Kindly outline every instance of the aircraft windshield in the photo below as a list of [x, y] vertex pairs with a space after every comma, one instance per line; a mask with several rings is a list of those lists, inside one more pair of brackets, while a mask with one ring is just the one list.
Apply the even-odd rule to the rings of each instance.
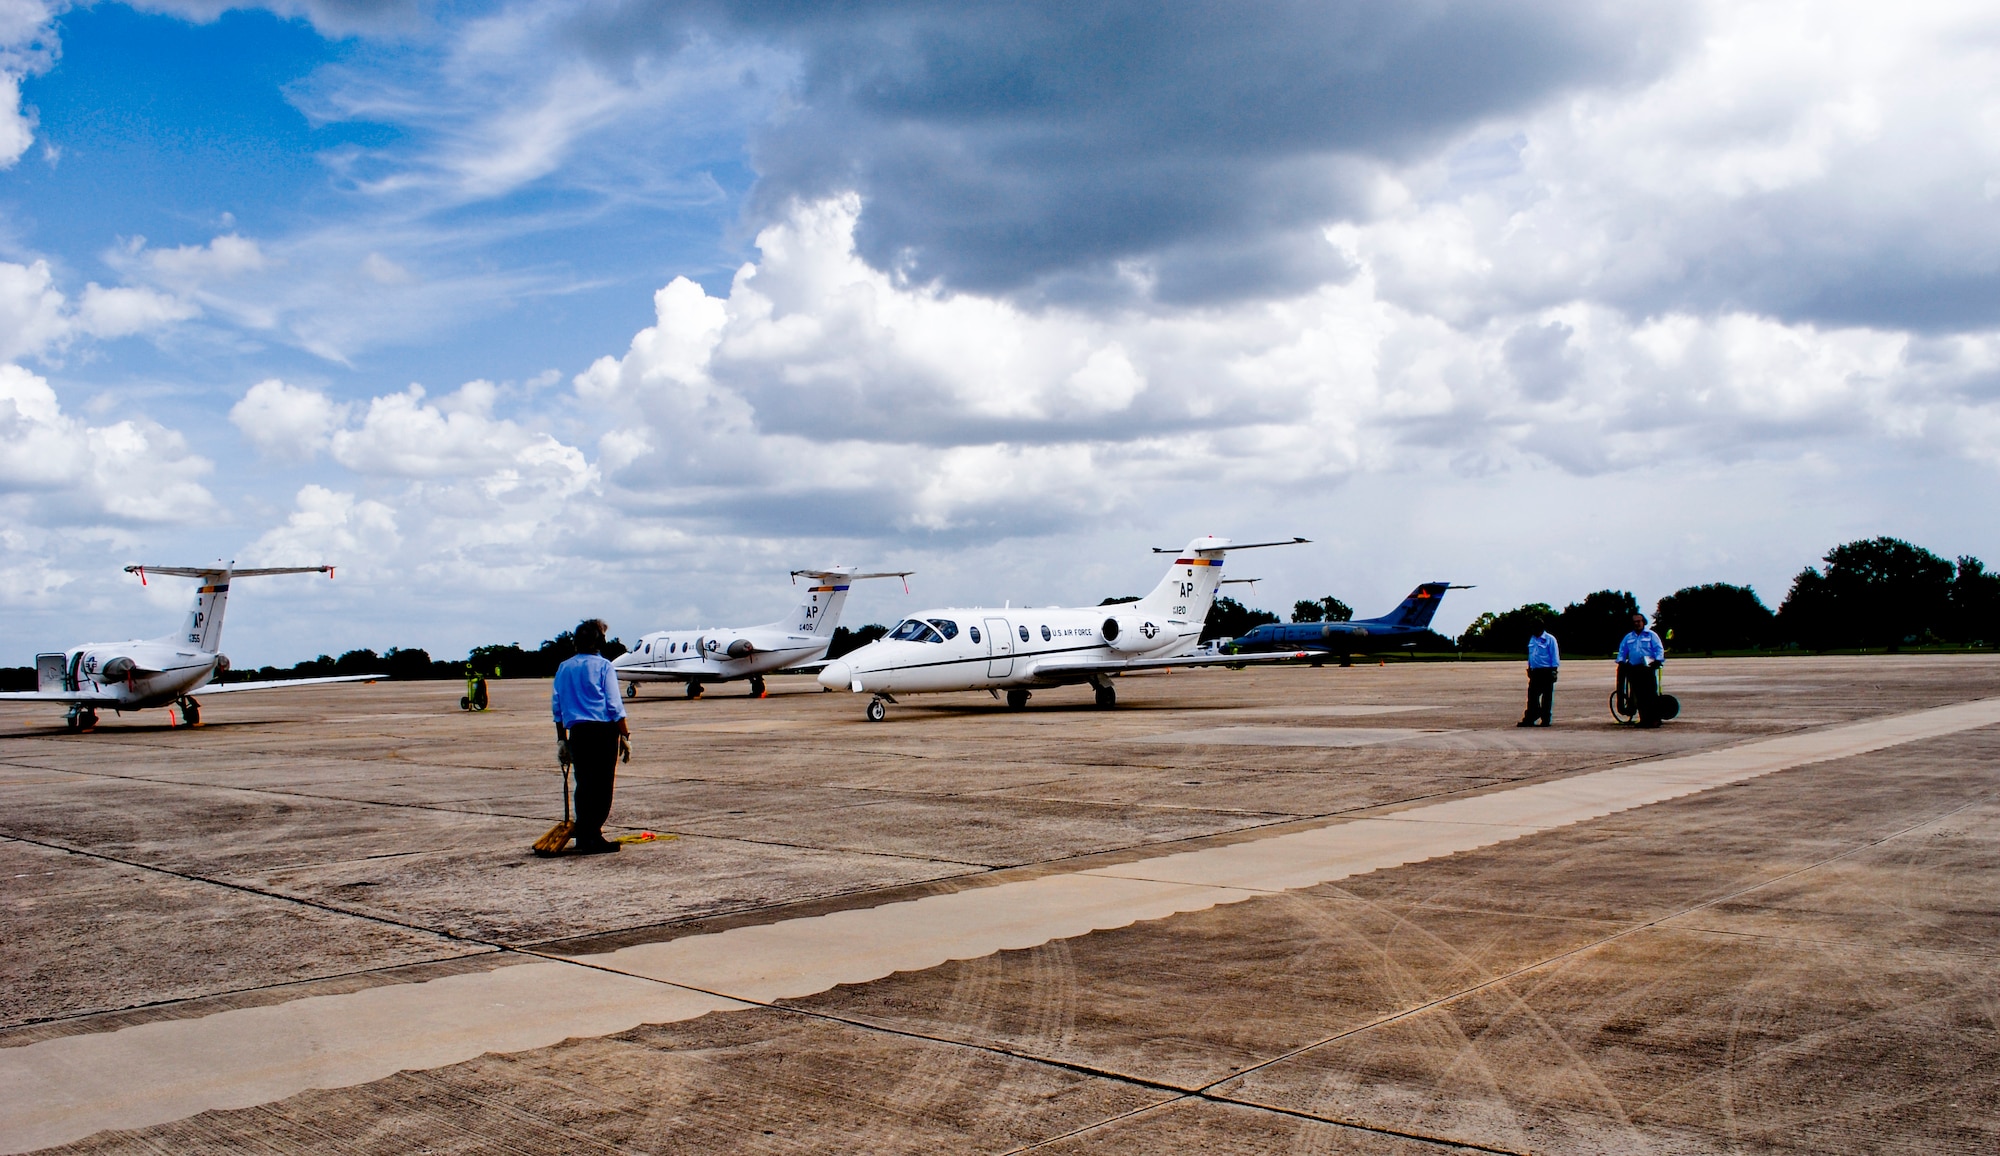
[[912, 619], [901, 622], [888, 637], [896, 640], [930, 642], [942, 643], [944, 639], [929, 625], [921, 620]]
[[958, 627], [955, 621], [936, 619], [927, 621], [942, 634], [944, 639], [951, 639], [957, 637]]

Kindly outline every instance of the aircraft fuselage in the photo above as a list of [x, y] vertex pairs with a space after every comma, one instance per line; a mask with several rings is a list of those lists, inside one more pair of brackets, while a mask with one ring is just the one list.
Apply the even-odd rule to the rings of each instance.
[[112, 643], [87, 643], [64, 652], [59, 684], [48, 686], [46, 673], [42, 690], [76, 695], [76, 701], [87, 701], [119, 711], [148, 709], [172, 704], [211, 682], [220, 669], [227, 670], [227, 660], [220, 655], [156, 640], [131, 640]]
[[1142, 613], [1129, 604], [1085, 608], [940, 608], [909, 616], [892, 634], [829, 664], [818, 680], [830, 688], [881, 694], [1045, 687], [1099, 680], [1101, 673], [1064, 672], [1065, 661], [1097, 662], [1171, 657], [1193, 650], [1201, 631], [1201, 621]]
[[613, 661], [617, 678], [630, 682], [717, 682], [749, 678], [815, 660], [825, 652], [829, 640], [811, 635], [759, 629], [725, 630], [661, 631], [643, 636], [634, 648]]

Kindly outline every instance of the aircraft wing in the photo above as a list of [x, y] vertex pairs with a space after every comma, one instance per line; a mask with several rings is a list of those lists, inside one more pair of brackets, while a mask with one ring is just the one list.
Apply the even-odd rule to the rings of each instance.
[[111, 695], [69, 692], [23, 691], [19, 692], [0, 692], [0, 701], [24, 701], [92, 705], [117, 705], [123, 700]]
[[267, 690], [312, 685], [368, 681], [380, 681], [389, 677], [384, 674], [363, 674], [365, 675], [331, 676], [297, 679], [271, 680], [221, 684], [209, 684], [196, 689], [192, 694], [204, 697], [215, 694]]
[[1157, 672], [1179, 667], [1258, 664], [1313, 658], [1312, 653], [1301, 650], [1246, 655], [1192, 655], [1180, 657], [1135, 659], [1054, 658], [1033, 664], [1028, 678], [1085, 679], [1095, 675]]

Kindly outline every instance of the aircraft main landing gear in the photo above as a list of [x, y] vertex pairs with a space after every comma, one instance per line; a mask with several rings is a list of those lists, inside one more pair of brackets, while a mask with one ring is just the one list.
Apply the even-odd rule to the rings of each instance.
[[754, 676], [749, 679], [749, 688], [751, 697], [762, 699], [766, 696], [766, 687], [764, 679], [760, 676]]
[[178, 700], [177, 705], [180, 711], [181, 725], [191, 727], [200, 725], [200, 707], [198, 702], [191, 697], [184, 696]]
[[886, 716], [886, 708], [885, 701], [882, 697], [878, 696], [870, 700], [865, 710], [866, 718], [873, 723], [883, 721]]
[[686, 687], [686, 697], [691, 700], [700, 698], [703, 693], [703, 687], [701, 683], [697, 681], [689, 681]]
[[1109, 709], [1116, 706], [1116, 696], [1115, 689], [1109, 682], [1096, 686], [1095, 693], [1095, 706], [1100, 709]]
[[80, 705], [73, 705], [66, 718], [67, 728], [73, 733], [80, 733], [92, 730], [98, 723], [98, 716], [95, 709]]
[[1006, 701], [1009, 708], [1016, 710], [1024, 709], [1031, 696], [1031, 692], [1024, 688], [1017, 688], [1008, 689], [1006, 696]]

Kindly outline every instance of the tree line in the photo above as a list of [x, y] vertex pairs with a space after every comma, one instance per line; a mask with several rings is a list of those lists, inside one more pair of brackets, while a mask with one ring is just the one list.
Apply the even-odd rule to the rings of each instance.
[[[1657, 600], [1653, 627], [1679, 653], [1800, 649], [1816, 651], [1946, 645], [1980, 647], [2000, 646], [2000, 578], [1975, 557], [1962, 555], [1953, 562], [1904, 540], [1885, 536], [1839, 544], [1797, 575], [1777, 610], [1770, 609], [1750, 586], [1718, 582], [1686, 587]], [[1533, 603], [1503, 612], [1481, 614], [1456, 641], [1462, 651], [1521, 652], [1536, 623], [1546, 625], [1570, 654], [1610, 653], [1629, 628], [1629, 616], [1640, 609], [1636, 598], [1627, 591], [1600, 590], [1558, 611], [1547, 603]]]
[[[1884, 536], [1841, 544], [1798, 573], [1777, 610], [1770, 610], [1750, 586], [1718, 582], [1686, 587], [1657, 600], [1654, 627], [1677, 653], [1713, 653], [1718, 651], [1888, 649], [1933, 645], [2000, 647], [2000, 576], [1972, 555], [1949, 560], [1901, 539]], [[422, 648], [356, 649], [335, 657], [324, 655], [290, 666], [232, 670], [223, 681], [235, 682], [378, 673], [393, 679], [462, 679], [475, 670], [488, 677], [547, 678], [576, 650], [569, 631], [530, 650], [515, 643], [475, 646], [464, 660], [435, 660]], [[1520, 653], [1537, 624], [1545, 625], [1569, 654], [1608, 654], [1615, 650], [1640, 606], [1631, 592], [1601, 589], [1559, 609], [1540, 601], [1497, 613], [1482, 613], [1455, 641], [1432, 633], [1416, 650]], [[1242, 636], [1260, 624], [1280, 622], [1279, 615], [1224, 596], [1215, 599], [1201, 641]], [[1351, 621], [1352, 609], [1335, 597], [1295, 602], [1291, 622]], [[827, 657], [835, 659], [886, 634], [887, 626], [871, 624], [857, 628], [837, 627]], [[33, 690], [36, 684], [33, 667], [0, 668], [0, 689]], [[609, 658], [628, 648], [614, 638], [602, 652]], [[1103, 599], [1106, 606], [1139, 600], [1136, 595]]]

